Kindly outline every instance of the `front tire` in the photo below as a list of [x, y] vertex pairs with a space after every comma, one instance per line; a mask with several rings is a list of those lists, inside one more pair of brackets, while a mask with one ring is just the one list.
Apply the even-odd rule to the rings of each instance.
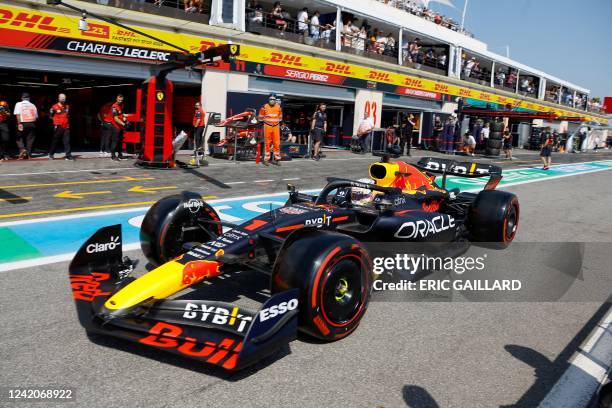
[[507, 192], [495, 190], [486, 190], [479, 192], [470, 209], [468, 217], [468, 227], [472, 241], [482, 243], [486, 246], [489, 246], [501, 249], [505, 248], [512, 242], [516, 235], [518, 229], [520, 210], [518, 199], [515, 195]]
[[177, 257], [186, 252], [183, 245], [189, 242], [200, 243], [210, 241], [211, 237], [222, 233], [222, 226], [218, 224], [202, 224], [201, 221], [220, 221], [218, 214], [213, 208], [202, 200], [200, 194], [185, 192], [179, 195], [168, 196], [155, 203], [147, 212], [142, 223], [140, 234], [141, 249], [151, 264], [157, 266]]
[[334, 341], [347, 335], [356, 329], [365, 314], [372, 290], [373, 275], [371, 261], [366, 251], [357, 240], [349, 236], [335, 232], [318, 230], [296, 231], [297, 236], [289, 237], [281, 250], [275, 263], [271, 280], [272, 294], [294, 288], [300, 289], [299, 310], [299, 327], [301, 331], [324, 341]]

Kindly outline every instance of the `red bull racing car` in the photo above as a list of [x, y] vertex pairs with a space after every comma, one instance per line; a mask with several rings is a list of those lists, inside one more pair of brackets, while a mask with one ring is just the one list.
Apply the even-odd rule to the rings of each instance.
[[[374, 278], [371, 259], [365, 244], [369, 242], [407, 243], [412, 242], [485, 242], [504, 248], [514, 239], [519, 221], [519, 205], [516, 195], [494, 189], [501, 179], [501, 168], [493, 166], [424, 157], [416, 166], [385, 159], [369, 167], [370, 180], [330, 179], [318, 195], [303, 194], [290, 185], [287, 204], [239, 225], [222, 222], [217, 212], [198, 195], [186, 192], [161, 199], [148, 210], [143, 222], [140, 235], [142, 250], [154, 269], [138, 278], [132, 276], [134, 263], [122, 254], [120, 224], [100, 229], [84, 243], [70, 264], [70, 283], [80, 322], [89, 333], [114, 336], [233, 370], [249, 365], [296, 338], [298, 330], [323, 341], [339, 340], [354, 331], [366, 312]], [[240, 270], [263, 274], [269, 281], [270, 295], [258, 311], [223, 302], [194, 298], [185, 290], [208, 280], [218, 285]], [[490, 178], [483, 191], [473, 193], [444, 189], [446, 175]], [[442, 174], [442, 185], [436, 184], [434, 174]]]

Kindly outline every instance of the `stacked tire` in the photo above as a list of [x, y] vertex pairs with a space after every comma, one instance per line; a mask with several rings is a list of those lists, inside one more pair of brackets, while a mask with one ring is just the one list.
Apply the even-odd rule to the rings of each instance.
[[491, 131], [488, 139], [487, 139], [485, 152], [486, 156], [499, 156], [502, 145], [502, 134], [504, 126], [503, 122], [493, 122], [491, 125]]

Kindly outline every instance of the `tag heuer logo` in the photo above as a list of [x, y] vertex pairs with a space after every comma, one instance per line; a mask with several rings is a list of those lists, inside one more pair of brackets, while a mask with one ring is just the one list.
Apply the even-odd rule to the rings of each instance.
[[156, 94], [156, 99], [160, 102], [164, 100], [165, 98], [165, 93], [161, 91], [158, 91]]

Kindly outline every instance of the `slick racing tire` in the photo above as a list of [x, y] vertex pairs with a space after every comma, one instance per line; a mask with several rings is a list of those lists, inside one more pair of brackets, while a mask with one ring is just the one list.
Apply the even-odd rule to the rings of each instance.
[[502, 136], [503, 138], [502, 132], [491, 132], [489, 138], [489, 140], [502, 140]]
[[499, 156], [500, 154], [500, 149], [491, 148], [487, 147], [485, 151], [485, 155], [488, 156]]
[[486, 145], [488, 148], [495, 149], [500, 149], [502, 146], [502, 141], [500, 140], [488, 140]]
[[520, 209], [518, 199], [515, 195], [507, 192], [495, 190], [484, 190], [477, 195], [469, 210], [467, 224], [471, 237], [471, 241], [481, 243], [485, 246], [500, 249], [506, 248], [513, 240], [516, 235], [519, 223]]
[[334, 232], [311, 229], [301, 229], [290, 235], [279, 253], [271, 279], [271, 289], [273, 294], [294, 288], [300, 289], [299, 308], [299, 330], [323, 341], [333, 341], [348, 335], [357, 328], [366, 311], [371, 294], [373, 282], [372, 263], [366, 251], [358, 241], [350, 236]]
[[204, 202], [199, 194], [185, 192], [179, 195], [174, 195], [163, 198], [153, 205], [147, 212], [142, 223], [140, 234], [140, 242], [143, 253], [154, 266], [159, 265], [177, 257], [187, 251], [183, 248], [185, 243], [200, 243], [210, 241], [213, 237], [222, 234], [222, 226], [218, 224], [209, 224], [204, 221], [220, 221], [218, 214], [211, 206]]
[[493, 132], [497, 132], [501, 133], [504, 129], [504, 123], [502, 122], [493, 122], [491, 125], [491, 131]]

